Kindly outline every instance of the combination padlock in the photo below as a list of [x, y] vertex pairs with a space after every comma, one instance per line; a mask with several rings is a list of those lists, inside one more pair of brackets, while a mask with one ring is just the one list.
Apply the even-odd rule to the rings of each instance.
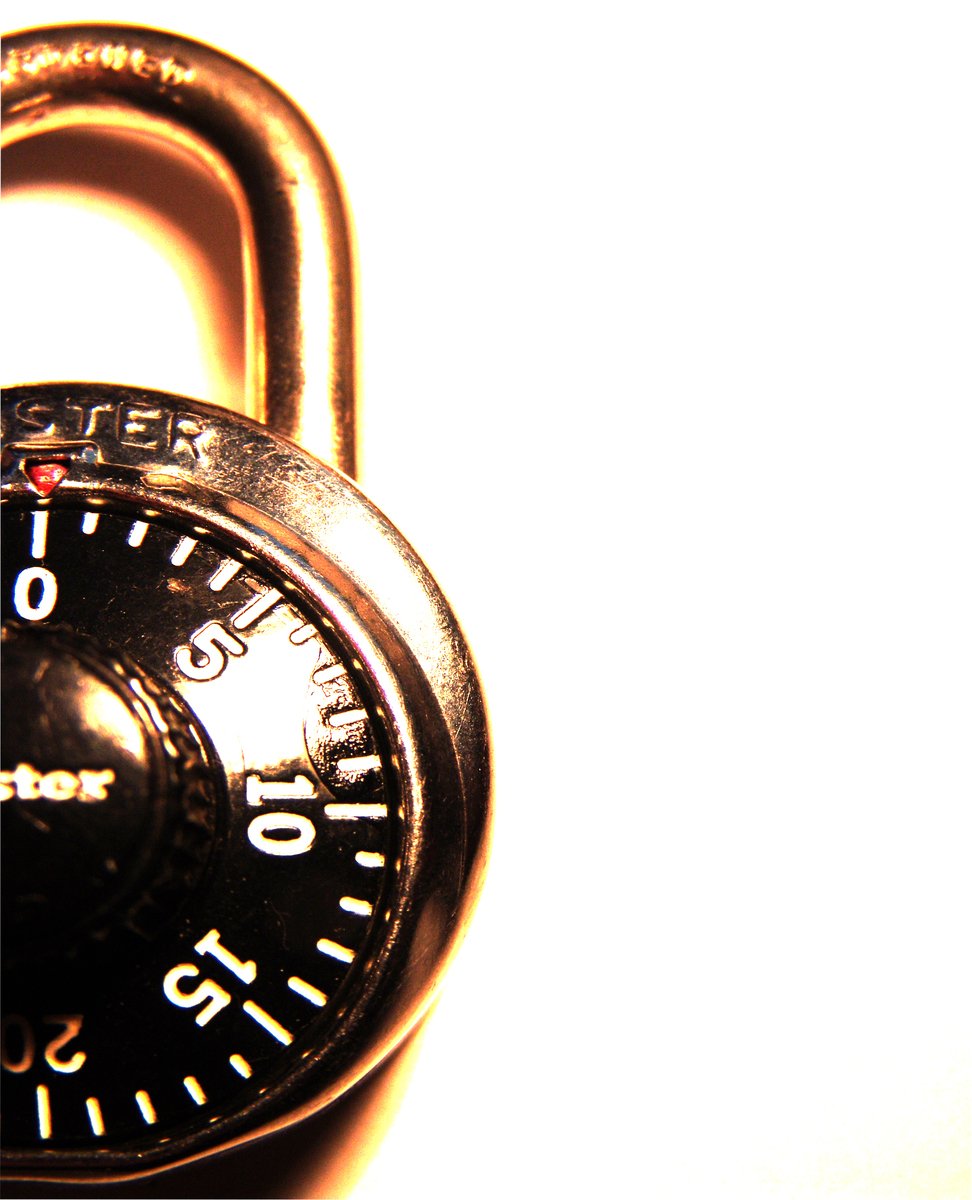
[[344, 204], [327, 152], [300, 112], [271, 84], [239, 63], [195, 42], [144, 29], [86, 26], [21, 33], [6, 40], [2, 94], [6, 140], [80, 124], [134, 129], [193, 148], [241, 198], [250, 288], [257, 420], [182, 397], [114, 385], [58, 383], [11, 387], [3, 396], [3, 876], [4, 902], [3, 1129], [6, 1171], [20, 1178], [84, 1180], [138, 1175], [211, 1153], [280, 1127], [335, 1100], [389, 1055], [425, 1012], [480, 889], [488, 843], [489, 754], [483, 698], [469, 653], [445, 599], [409, 545], [354, 486], [352, 263]]

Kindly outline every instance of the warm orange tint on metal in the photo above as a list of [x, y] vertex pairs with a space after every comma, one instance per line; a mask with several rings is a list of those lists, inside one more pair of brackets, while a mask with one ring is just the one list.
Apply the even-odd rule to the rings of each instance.
[[122, 128], [157, 136], [188, 148], [219, 174], [234, 196], [244, 233], [244, 256], [249, 292], [247, 341], [249, 393], [243, 410], [349, 475], [355, 475], [355, 343], [353, 257], [350, 223], [337, 174], [325, 145], [299, 109], [268, 80], [224, 55], [189, 39], [143, 28], [90, 25], [15, 34], [5, 39], [2, 77], [4, 145], [45, 131], [76, 126]]

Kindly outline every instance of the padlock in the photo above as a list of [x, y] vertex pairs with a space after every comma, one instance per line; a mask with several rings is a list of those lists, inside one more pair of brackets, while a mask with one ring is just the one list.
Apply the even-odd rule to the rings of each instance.
[[279, 1128], [332, 1102], [384, 1060], [423, 1016], [465, 927], [485, 872], [489, 826], [489, 749], [484, 702], [470, 654], [446, 600], [407, 542], [354, 486], [352, 263], [343, 199], [325, 147], [297, 108], [263, 77], [211, 48], [147, 29], [86, 26], [22, 33], [6, 39], [2, 85], [6, 140], [76, 125], [131, 128], [190, 147], [240, 196], [250, 284], [255, 418], [163, 392], [92, 383], [29, 384], [3, 394], [3, 757], [4, 925], [3, 1110], [6, 1172], [20, 1178], [102, 1179], [136, 1176], [209, 1154]]

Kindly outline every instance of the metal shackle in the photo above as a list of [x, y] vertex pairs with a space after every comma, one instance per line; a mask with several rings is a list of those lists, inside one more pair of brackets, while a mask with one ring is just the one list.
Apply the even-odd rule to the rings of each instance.
[[122, 129], [160, 138], [188, 150], [219, 177], [232, 196], [241, 223], [247, 299], [247, 392], [243, 411], [349, 475], [355, 476], [355, 375], [354, 269], [350, 222], [335, 167], [321, 139], [300, 110], [270, 82], [238, 61], [193, 40], [144, 28], [102, 25], [75, 25], [11, 35], [5, 39], [2, 74], [3, 145], [40, 133], [74, 127]]

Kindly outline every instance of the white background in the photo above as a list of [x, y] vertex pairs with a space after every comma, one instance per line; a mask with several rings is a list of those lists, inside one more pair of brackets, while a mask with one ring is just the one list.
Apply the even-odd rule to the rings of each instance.
[[[6, 2], [8, 27], [91, 18], [158, 24], [217, 44], [261, 69], [297, 98], [324, 133], [341, 168], [358, 228], [363, 312], [363, 485], [419, 548], [456, 606], [479, 661], [495, 728], [496, 816], [494, 863], [481, 907], [432, 1020], [396, 1067], [342, 1119], [363, 1129], [355, 1147], [279, 1162], [280, 1196], [424, 1197], [641, 1195], [654, 1197], [945, 1198], [970, 1194], [969, 770], [972, 226], [968, 7], [959, 3], [903, 2], [394, 5]], [[117, 379], [219, 399], [234, 389], [240, 349], [228, 335], [229, 373], [220, 381], [197, 316], [221, 312], [229, 272], [197, 267], [194, 229], [171, 228], [141, 201], [115, 226], [109, 183], [84, 172], [72, 206], [21, 187], [4, 211], [5, 382], [73, 375]]]

